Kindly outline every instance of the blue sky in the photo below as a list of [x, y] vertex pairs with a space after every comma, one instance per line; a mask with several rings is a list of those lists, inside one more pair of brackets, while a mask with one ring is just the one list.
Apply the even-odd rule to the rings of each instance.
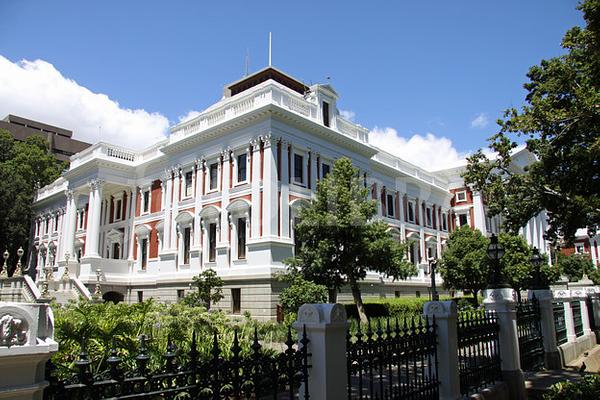
[[[325, 82], [328, 76], [340, 95], [338, 108], [354, 113], [354, 121], [384, 133], [382, 141], [394, 134], [401, 139], [390, 144], [411, 147], [413, 135], [423, 139], [423, 146], [436, 146], [438, 138], [447, 137], [446, 145], [461, 155], [485, 145], [485, 139], [496, 131], [495, 121], [506, 107], [522, 105], [524, 94], [522, 87], [528, 68], [540, 60], [561, 54], [560, 41], [567, 28], [584, 22], [574, 0], [370, 2], [330, 1], [221, 1], [217, 2], [179, 1], [104, 1], [100, 2], [4, 0], [0, 2], [0, 56], [4, 57], [0, 78], [6, 89], [0, 88], [0, 112], [25, 113], [34, 118], [43, 118], [75, 130], [75, 136], [92, 141], [95, 122], [102, 126], [98, 134], [104, 141], [131, 135], [135, 143], [154, 141], [160, 134], [123, 133], [117, 125], [148, 131], [166, 129], [166, 118], [171, 124], [190, 111], [204, 109], [220, 98], [223, 85], [243, 76], [246, 52], [250, 54], [250, 72], [267, 65], [268, 32], [273, 31], [273, 65], [308, 83]], [[132, 122], [121, 112], [119, 119], [105, 98], [85, 99], [95, 94], [104, 94], [122, 110], [130, 111]], [[78, 86], [55, 90], [64, 96], [37, 93], [51, 92], [54, 85], [72, 85]], [[80, 104], [73, 104], [73, 97], [81, 97]], [[42, 97], [53, 107], [43, 107]], [[428, 132], [434, 138], [427, 142]]]

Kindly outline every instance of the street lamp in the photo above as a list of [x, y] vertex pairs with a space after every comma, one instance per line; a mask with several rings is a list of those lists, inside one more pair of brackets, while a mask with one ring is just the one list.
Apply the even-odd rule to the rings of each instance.
[[510, 286], [505, 281], [502, 273], [500, 269], [500, 261], [503, 256], [505, 252], [503, 247], [498, 243], [498, 237], [493, 233], [490, 238], [490, 243], [487, 250], [487, 255], [491, 265], [491, 278], [488, 287], [489, 289], [498, 288], [509, 288]]
[[438, 261], [436, 258], [430, 257], [428, 260], [430, 269], [431, 279], [431, 285], [432, 301], [439, 301], [439, 294], [437, 293], [435, 275], [437, 265]]
[[548, 285], [542, 282], [542, 280], [540, 268], [543, 260], [541, 256], [537, 247], [533, 247], [532, 254], [530, 261], [534, 268], [533, 273], [533, 289], [539, 290], [544, 289], [549, 289]]

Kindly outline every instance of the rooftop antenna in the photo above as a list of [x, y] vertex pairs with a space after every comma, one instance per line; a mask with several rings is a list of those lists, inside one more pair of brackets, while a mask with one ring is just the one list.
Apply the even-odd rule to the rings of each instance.
[[272, 65], [272, 34], [273, 33], [269, 32], [269, 67], [273, 66]]
[[250, 61], [249, 50], [247, 47], [246, 51], [245, 64], [245, 75], [243, 76], [248, 76], [249, 72], [249, 65]]

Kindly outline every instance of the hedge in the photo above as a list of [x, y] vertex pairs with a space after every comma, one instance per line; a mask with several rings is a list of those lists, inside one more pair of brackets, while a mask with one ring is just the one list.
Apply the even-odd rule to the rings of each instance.
[[[365, 310], [369, 318], [392, 317], [402, 318], [406, 316], [419, 315], [423, 313], [424, 304], [429, 301], [428, 297], [407, 297], [381, 298], [368, 298], [364, 299]], [[443, 296], [439, 299], [443, 301], [451, 300], [455, 301], [459, 308], [463, 308], [467, 305], [472, 303], [472, 299], [459, 297], [453, 298], [447, 296]], [[348, 318], [358, 319], [358, 312], [355, 303], [345, 304], [346, 311]]]

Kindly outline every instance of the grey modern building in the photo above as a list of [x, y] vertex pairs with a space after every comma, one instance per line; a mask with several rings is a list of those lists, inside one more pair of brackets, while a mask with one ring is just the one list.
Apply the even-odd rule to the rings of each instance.
[[47, 138], [51, 152], [60, 160], [65, 161], [69, 161], [70, 156], [83, 150], [92, 145], [72, 138], [73, 132], [69, 130], [32, 120], [10, 114], [0, 121], [0, 129], [4, 129], [10, 132], [15, 139], [22, 141], [32, 135], [39, 135]]

